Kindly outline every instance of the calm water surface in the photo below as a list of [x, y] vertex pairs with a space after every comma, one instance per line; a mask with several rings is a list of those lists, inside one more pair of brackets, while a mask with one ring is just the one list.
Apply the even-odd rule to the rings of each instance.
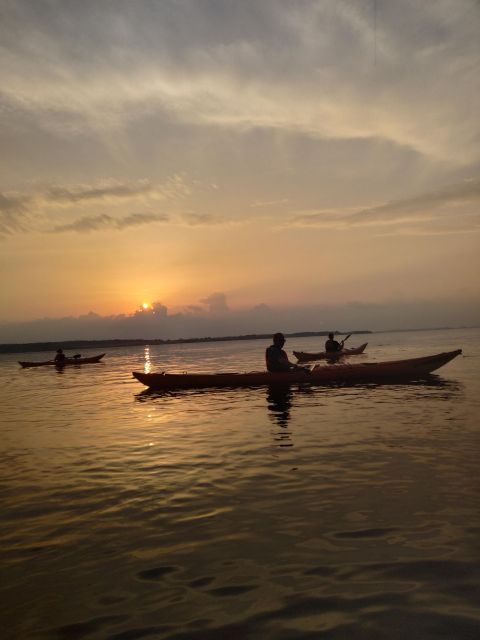
[[[262, 369], [265, 341], [141, 347], [108, 350], [104, 363], [56, 371], [48, 368], [21, 370], [16, 359], [43, 360], [44, 353], [0, 356], [1, 432], [1, 575], [0, 598], [2, 638], [223, 640], [234, 639], [476, 639], [480, 636], [480, 502], [479, 497], [480, 329], [370, 335], [366, 353], [353, 361], [406, 358], [460, 348], [465, 352], [426, 383], [340, 387], [294, 387], [282, 393], [264, 388], [147, 394], [131, 376], [131, 370], [205, 371]], [[286, 350], [320, 350], [321, 338], [289, 339]], [[350, 347], [368, 339], [352, 335]]]

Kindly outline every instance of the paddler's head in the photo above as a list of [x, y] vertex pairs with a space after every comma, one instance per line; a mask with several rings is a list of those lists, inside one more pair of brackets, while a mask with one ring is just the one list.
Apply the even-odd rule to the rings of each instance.
[[273, 335], [273, 344], [278, 347], [283, 347], [285, 343], [285, 338], [283, 334], [284, 333], [277, 333]]
[[334, 339], [334, 332], [333, 334], [332, 332], [328, 334], [329, 339], [332, 340]]
[[63, 351], [60, 347], [59, 349], [57, 349], [56, 353], [59, 354], [63, 353]]

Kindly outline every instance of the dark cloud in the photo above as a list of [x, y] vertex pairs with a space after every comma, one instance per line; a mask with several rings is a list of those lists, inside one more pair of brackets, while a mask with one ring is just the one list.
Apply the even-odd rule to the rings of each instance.
[[[294, 225], [315, 226], [330, 228], [373, 224], [382, 225], [388, 225], [406, 221], [421, 222], [427, 220], [441, 226], [441, 230], [430, 226], [431, 233], [438, 231], [446, 234], [450, 228], [452, 232], [469, 229], [474, 230], [479, 226], [478, 214], [480, 202], [480, 179], [475, 178], [431, 192], [411, 198], [389, 202], [379, 206], [368, 208], [349, 214], [343, 214], [330, 211], [300, 214], [293, 217], [290, 222]], [[450, 217], [449, 224], [445, 226], [445, 217]]]
[[181, 217], [188, 225], [193, 226], [199, 226], [217, 224], [225, 221], [210, 214], [199, 214], [191, 213], [189, 214], [185, 214]]
[[272, 307], [264, 303], [260, 303], [254, 307], [252, 311], [255, 313], [261, 314], [265, 314], [272, 313]]
[[107, 198], [129, 198], [152, 191], [152, 185], [147, 181], [142, 181], [135, 185], [128, 184], [115, 184], [97, 187], [88, 186], [71, 189], [64, 187], [60, 187], [52, 186], [46, 190], [44, 196], [47, 201], [60, 202], [68, 202], [75, 203], [84, 201], [99, 200]]
[[210, 313], [224, 313], [230, 311], [226, 301], [226, 294], [218, 292], [213, 294], [199, 301], [208, 306]]
[[[187, 187], [182, 176], [174, 175], [160, 183], [152, 184], [146, 180], [140, 180], [135, 183], [125, 182], [108, 183], [96, 185], [58, 186], [49, 186], [25, 187], [24, 193], [0, 191], [0, 236], [44, 230], [38, 221], [43, 220], [43, 228], [47, 225], [46, 220], [53, 217], [58, 210], [55, 205], [61, 205], [63, 210], [74, 213], [82, 211], [81, 207], [84, 202], [95, 203], [105, 206], [105, 200], [113, 200], [107, 203], [111, 210], [119, 204], [116, 200], [138, 200], [141, 207], [147, 199], [151, 205], [159, 200], [174, 200], [177, 196], [182, 197]], [[103, 213], [94, 216], [84, 215], [69, 223], [55, 225], [49, 232], [58, 233], [67, 231], [88, 232], [104, 229], [115, 229], [120, 230], [130, 227], [167, 221], [171, 218], [165, 213], [133, 213], [129, 215], [116, 216], [109, 213]], [[207, 224], [214, 221], [210, 216], [190, 214], [189, 219], [191, 224]]]
[[29, 198], [25, 196], [12, 195], [0, 192], [0, 236], [5, 235], [10, 235], [25, 230], [25, 218], [27, 214]]
[[363, 210], [349, 216], [347, 221], [351, 224], [374, 222], [386, 222], [398, 219], [403, 219], [407, 216], [427, 214], [433, 210], [437, 211], [449, 205], [459, 206], [473, 204], [478, 207], [480, 200], [480, 179], [473, 179], [458, 185], [453, 185], [449, 187], [415, 197], [385, 204], [381, 206]]
[[168, 222], [170, 217], [166, 214], [149, 214], [135, 213], [116, 220], [116, 228], [121, 230], [125, 228], [133, 226], [137, 226], [154, 223], [163, 222]]
[[[277, 331], [288, 332], [337, 330], [343, 332], [354, 330], [386, 330], [400, 328], [423, 328], [445, 326], [477, 326], [480, 321], [480, 307], [479, 302], [445, 298], [437, 301], [394, 302], [381, 304], [353, 302], [348, 304], [332, 306], [320, 304], [316, 305], [292, 307], [272, 307], [268, 309], [256, 309], [205, 314], [202, 310], [170, 314], [166, 307], [160, 303], [155, 313], [140, 311], [130, 315], [101, 316], [92, 312], [79, 317], [49, 318], [19, 323], [0, 323], [0, 343], [16, 343], [42, 341], [56, 341], [82, 339], [102, 339], [155, 338], [166, 339], [242, 335], [257, 333], [273, 334]], [[259, 360], [263, 357], [264, 347], [259, 344]], [[289, 349], [295, 348], [289, 340]]]
[[96, 231], [97, 230], [111, 228], [115, 225], [115, 220], [112, 216], [105, 214], [95, 216], [85, 216], [71, 223], [54, 227], [51, 231], [53, 233], [60, 233], [69, 231], [86, 232]]
[[138, 213], [126, 216], [122, 218], [116, 218], [107, 214], [101, 214], [97, 216], [86, 216], [78, 219], [71, 223], [54, 227], [50, 233], [60, 233], [72, 231], [84, 233], [109, 229], [120, 230], [130, 227], [162, 222], [167, 222], [170, 218], [165, 214], [144, 214]]

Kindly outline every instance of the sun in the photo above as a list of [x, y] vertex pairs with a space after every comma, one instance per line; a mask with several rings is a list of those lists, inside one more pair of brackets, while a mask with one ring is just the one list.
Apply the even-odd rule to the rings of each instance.
[[146, 310], [151, 309], [151, 304], [146, 302], [143, 302], [141, 306], [143, 310]]

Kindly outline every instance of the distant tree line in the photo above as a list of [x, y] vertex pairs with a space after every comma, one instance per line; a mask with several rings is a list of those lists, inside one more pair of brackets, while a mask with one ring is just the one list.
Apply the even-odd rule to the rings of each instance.
[[[16, 353], [50, 351], [55, 351], [58, 347], [67, 350], [75, 350], [91, 348], [107, 348], [172, 344], [215, 342], [246, 340], [267, 340], [271, 338], [272, 334], [250, 334], [235, 336], [189, 338], [167, 339], [119, 339], [97, 340], [76, 340], [56, 342], [43, 342], [16, 344], [0, 344], [0, 353]], [[327, 336], [330, 331], [322, 331], [320, 332], [305, 332], [285, 333], [286, 337], [292, 338], [299, 337], [304, 337]], [[341, 335], [349, 333], [352, 334], [368, 334], [373, 332], [368, 330], [353, 330], [355, 331], [342, 332]], [[340, 335], [340, 332], [334, 331], [335, 335]]]

